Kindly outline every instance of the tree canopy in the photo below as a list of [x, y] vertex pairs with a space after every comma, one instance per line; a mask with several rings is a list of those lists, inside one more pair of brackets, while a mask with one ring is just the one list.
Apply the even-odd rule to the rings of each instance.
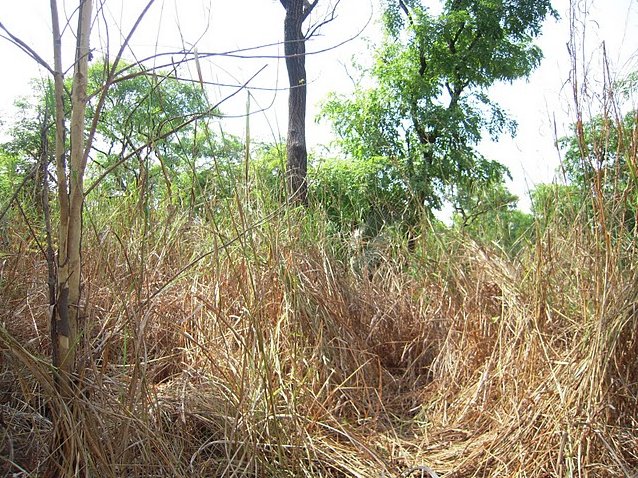
[[540, 63], [542, 52], [532, 41], [540, 34], [543, 21], [549, 15], [556, 15], [548, 0], [533, 1], [525, 0], [494, 1], [447, 0], [440, 14], [434, 14], [421, 0], [387, 0], [384, 18], [384, 39], [376, 51], [373, 66], [363, 73], [369, 87], [359, 85], [352, 96], [332, 95], [324, 106], [323, 115], [331, 121], [345, 151], [355, 159], [379, 155], [397, 158], [419, 205], [429, 210], [439, 208], [445, 198], [454, 200], [459, 191], [475, 188], [477, 184], [498, 184], [507, 170], [503, 166], [480, 155], [475, 147], [486, 134], [495, 138], [505, 132], [514, 133], [517, 125], [488, 95], [488, 88], [498, 82], [509, 82], [528, 76]]

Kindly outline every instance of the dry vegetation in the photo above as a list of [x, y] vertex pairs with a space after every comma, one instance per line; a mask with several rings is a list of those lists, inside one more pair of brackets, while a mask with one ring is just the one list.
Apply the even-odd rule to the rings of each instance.
[[378, 269], [361, 275], [349, 266], [347, 246], [324, 234], [321, 219], [297, 217], [298, 212], [275, 213], [264, 223], [246, 213], [235, 229], [248, 231], [223, 244], [218, 228], [159, 218], [144, 238], [125, 210], [107, 226], [96, 225], [85, 240], [86, 360], [76, 391], [78, 407], [69, 411], [53, 385], [48, 357], [48, 313], [44, 261], [25, 231], [15, 230], [2, 263], [2, 325], [0, 329], [2, 398], [1, 421], [4, 472], [40, 475], [49, 451], [52, 410], [68, 410], [63, 418], [73, 430], [81, 476], [427, 476], [426, 465], [440, 476], [631, 476], [638, 466], [636, 294], [635, 242], [604, 243], [592, 228], [550, 224], [516, 261], [450, 233], [431, 233], [415, 255], [395, 245]]

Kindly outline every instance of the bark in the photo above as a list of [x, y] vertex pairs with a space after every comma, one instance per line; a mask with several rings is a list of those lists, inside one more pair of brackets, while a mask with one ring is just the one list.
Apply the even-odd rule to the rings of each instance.
[[307, 204], [307, 154], [305, 125], [306, 107], [306, 94], [305, 43], [306, 39], [302, 31], [302, 24], [316, 4], [317, 0], [311, 4], [306, 0], [280, 0], [286, 11], [284, 26], [285, 54], [290, 87], [289, 94], [289, 110], [287, 140], [287, 184], [289, 197], [293, 203]]
[[[54, 60], [54, 75], [55, 119], [55, 155], [58, 201], [60, 212], [58, 235], [58, 265], [66, 264], [67, 237], [69, 204], [68, 191], [66, 177], [65, 124], [64, 97], [64, 82], [61, 53], [61, 46], [62, 42], [58, 16], [57, 4], [56, 0], [51, 0]], [[60, 307], [56, 298], [51, 317], [52, 362], [56, 367], [61, 364], [61, 357], [68, 355], [68, 340], [63, 339], [60, 331], [68, 328], [68, 324], [63, 324], [59, 312]]]
[[57, 282], [54, 242], [53, 243], [54, 233], [52, 227], [50, 205], [49, 167], [50, 161], [49, 140], [48, 136], [49, 108], [48, 103], [45, 107], [44, 117], [41, 124], [40, 139], [40, 159], [39, 157], [41, 172], [41, 204], [45, 225], [46, 246], [47, 278], [49, 306], [51, 312], [55, 310]]
[[56, 0], [51, 0], [54, 54], [54, 89], [56, 109], [56, 142], [55, 151], [58, 186], [58, 198], [60, 209], [60, 223], [58, 233], [58, 245], [57, 298], [52, 319], [53, 363], [60, 371], [70, 373], [75, 371], [77, 350], [79, 342], [78, 319], [80, 311], [80, 298], [82, 209], [84, 196], [83, 181], [85, 167], [84, 152], [84, 127], [87, 98], [87, 79], [92, 0], [80, 0], [78, 27], [73, 83], [73, 91], [71, 99], [70, 154], [67, 176], [65, 134], [64, 91], [61, 52], [61, 39]]

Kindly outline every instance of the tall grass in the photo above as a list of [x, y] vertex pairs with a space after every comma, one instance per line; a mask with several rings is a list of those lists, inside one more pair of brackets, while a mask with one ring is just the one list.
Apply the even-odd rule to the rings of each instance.
[[28, 242], [13, 242], [14, 254], [4, 256], [2, 326], [1, 330], [3, 470], [38, 476], [44, 472], [54, 411], [73, 431], [77, 470], [59, 470], [67, 475], [102, 476], [397, 476], [402, 472], [425, 473], [425, 464], [442, 476], [630, 476], [638, 466], [636, 423], [637, 379], [634, 248], [626, 243], [608, 251], [591, 224], [576, 222], [565, 228], [558, 219], [539, 230], [536, 243], [515, 261], [453, 233], [424, 243], [416, 255], [397, 245], [371, 274], [363, 274], [334, 252], [350, 247], [327, 233], [321, 214], [305, 215], [298, 211], [271, 211], [265, 219], [263, 209], [251, 207], [227, 217], [224, 227], [173, 216], [140, 236], [124, 209], [87, 234], [85, 243], [86, 357], [75, 393], [78, 407], [69, 411], [53, 385], [46, 336], [48, 317], [43, 259]]

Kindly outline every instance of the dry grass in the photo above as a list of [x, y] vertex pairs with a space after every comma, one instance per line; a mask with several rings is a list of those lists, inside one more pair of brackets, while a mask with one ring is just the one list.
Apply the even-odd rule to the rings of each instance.
[[[336, 249], [318, 225], [277, 214], [225, 248], [216, 227], [174, 221], [157, 228], [143, 240], [135, 229], [104, 229], [86, 241], [86, 361], [71, 410], [54, 387], [48, 362], [47, 309], [43, 268], [39, 255], [24, 245], [4, 260], [1, 353], [3, 470], [41, 476], [49, 451], [52, 412], [75, 431], [72, 448], [79, 469], [66, 473], [93, 476], [319, 476], [330, 477], [427, 476], [423, 464], [445, 477], [496, 476], [632, 476], [638, 467], [638, 375], [635, 301], [638, 285], [630, 257], [615, 260], [583, 240], [576, 228], [570, 236], [548, 229], [526, 255], [514, 262], [467, 240], [445, 237], [446, 253], [430, 249], [411, 256], [397, 251], [371, 275], [357, 273], [331, 251]], [[184, 269], [204, 252], [208, 255]]]

